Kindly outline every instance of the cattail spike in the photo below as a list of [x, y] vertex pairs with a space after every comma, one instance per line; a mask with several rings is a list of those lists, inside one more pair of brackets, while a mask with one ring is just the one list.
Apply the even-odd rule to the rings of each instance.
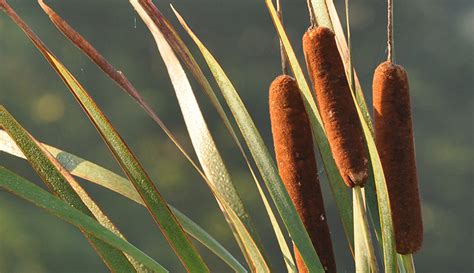
[[359, 186], [363, 187], [368, 177], [368, 156], [361, 124], [354, 104], [342, 61], [336, 43], [334, 34], [330, 29], [322, 27], [310, 29], [303, 35], [303, 47], [309, 74], [313, 83], [320, 112], [327, 135], [331, 150], [337, 166], [344, 181], [350, 187]]
[[407, 72], [400, 66], [387, 61], [378, 66], [375, 72], [373, 82], [373, 102], [374, 110], [376, 143], [380, 156], [386, 180], [390, 200], [396, 243], [397, 252], [403, 254], [413, 253], [421, 248], [423, 237], [423, 228], [416, 167], [409, 89]]
[[[323, 198], [318, 178], [311, 129], [299, 89], [295, 80], [289, 76], [283, 75], [276, 78], [270, 86], [269, 103], [272, 130], [279, 173], [302, 221], [310, 237], [322, 264], [326, 271], [331, 273], [336, 272], [336, 266], [328, 224], [324, 206]], [[300, 272], [308, 272], [296, 248], [295, 247], [296, 262]]]

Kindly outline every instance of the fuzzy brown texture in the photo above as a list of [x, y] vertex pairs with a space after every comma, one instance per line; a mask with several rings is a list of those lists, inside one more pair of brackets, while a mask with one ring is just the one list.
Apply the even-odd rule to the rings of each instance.
[[352, 97], [346, 76], [342, 60], [337, 47], [334, 33], [327, 28], [322, 27], [318, 27], [307, 30], [303, 37], [303, 46], [306, 62], [311, 79], [313, 83], [320, 112], [334, 159], [341, 175], [345, 183], [350, 187], [359, 186], [363, 187], [368, 177], [368, 156], [367, 152], [361, 124]]
[[374, 110], [376, 143], [380, 156], [385, 176], [389, 194], [396, 241], [397, 252], [403, 254], [413, 253], [421, 248], [423, 237], [423, 229], [415, 156], [409, 89], [407, 74], [402, 67], [387, 61], [379, 65], [375, 71], [373, 82], [373, 104]]
[[[300, 92], [296, 82], [292, 77], [285, 75], [277, 77], [271, 84], [269, 92], [269, 103], [272, 131], [279, 173], [302, 221], [311, 239], [323, 266], [327, 269], [326, 272], [336, 272], [336, 267], [332, 244], [322, 195], [318, 178], [311, 129]], [[296, 261], [300, 272], [308, 272], [301, 257], [295, 247]]]

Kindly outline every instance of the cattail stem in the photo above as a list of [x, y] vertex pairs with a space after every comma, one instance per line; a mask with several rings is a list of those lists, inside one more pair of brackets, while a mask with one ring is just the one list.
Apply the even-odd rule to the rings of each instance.
[[404, 255], [400, 255], [402, 260], [402, 263], [407, 273], [416, 273], [416, 272], [413, 259], [413, 255], [411, 254], [408, 254]]
[[352, 189], [353, 193], [353, 200], [354, 222], [354, 233], [355, 249], [356, 271], [358, 273], [362, 273], [369, 272], [369, 267], [371, 273], [378, 273], [378, 267], [376, 258], [369, 227], [368, 222], [363, 192], [362, 194], [363, 188], [356, 186]]
[[309, 73], [314, 86], [321, 116], [335, 162], [344, 181], [351, 188], [357, 185], [363, 187], [366, 181], [368, 176], [368, 156], [361, 123], [354, 103], [345, 72], [343, 63], [336, 44], [334, 33], [327, 28], [321, 27], [310, 29], [303, 35], [303, 47], [306, 61]]
[[318, 26], [316, 18], [313, 7], [311, 0], [307, 0], [307, 5], [310, 18], [310, 28], [313, 28]]
[[355, 92], [355, 82], [354, 75], [353, 60], [352, 55], [351, 36], [350, 25], [349, 4], [349, 0], [345, 0], [345, 5], [346, 21], [347, 35], [347, 39], [349, 55], [349, 69], [350, 67], [349, 76], [349, 80], [350, 88], [352, 92]]
[[[323, 198], [319, 182], [313, 144], [311, 128], [297, 82], [291, 76], [283, 75], [276, 78], [270, 86], [269, 97], [271, 124], [279, 173], [302, 221], [310, 237], [325, 271], [329, 273], [337, 272], [330, 234], [325, 211]], [[295, 259], [300, 273], [307, 272], [304, 262], [295, 247]]]
[[393, 27], [393, 0], [388, 0], [387, 3], [387, 61], [394, 63], [394, 48]]
[[407, 72], [400, 66], [387, 61], [378, 66], [374, 73], [373, 88], [373, 100], [375, 124], [375, 138], [386, 180], [390, 201], [396, 244], [397, 252], [401, 254], [410, 254], [420, 249], [423, 241], [423, 228], [416, 167], [410, 100]]
[[[281, 63], [282, 71], [283, 75], [287, 75], [289, 74], [288, 65], [288, 61], [285, 50], [284, 49], [283, 43], [280, 38], [279, 40], [280, 52]], [[278, 17], [282, 25], [283, 25], [283, 14], [282, 9], [281, 0], [277, 0], [277, 9]]]

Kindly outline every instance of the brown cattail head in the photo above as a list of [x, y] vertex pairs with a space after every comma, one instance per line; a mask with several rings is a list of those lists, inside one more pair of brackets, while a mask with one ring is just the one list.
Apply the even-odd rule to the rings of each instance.
[[373, 102], [375, 122], [375, 134], [377, 148], [379, 152], [386, 180], [391, 206], [392, 216], [396, 240], [397, 252], [403, 254], [413, 253], [421, 248], [423, 237], [423, 229], [417, 175], [415, 157], [408, 79], [406, 71], [400, 66], [387, 61], [381, 64], [376, 68], [373, 81]]
[[[300, 92], [296, 82], [292, 77], [285, 75], [277, 77], [271, 84], [269, 92], [269, 103], [272, 131], [279, 173], [302, 221], [310, 237], [320, 259], [327, 272], [336, 272], [336, 266], [329, 229], [326, 218], [323, 199], [318, 178], [311, 129]], [[300, 272], [307, 272], [303, 262], [295, 247], [296, 260]]]
[[344, 181], [349, 187], [360, 186], [364, 186], [368, 176], [368, 156], [364, 139], [361, 124], [352, 97], [346, 76], [342, 60], [338, 51], [334, 34], [330, 29], [322, 27], [318, 27], [307, 30], [303, 37], [303, 47], [309, 74], [313, 83], [320, 112], [334, 159]]

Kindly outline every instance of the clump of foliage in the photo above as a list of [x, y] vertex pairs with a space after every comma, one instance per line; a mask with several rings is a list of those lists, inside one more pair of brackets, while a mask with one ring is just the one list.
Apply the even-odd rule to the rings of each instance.
[[[336, 272], [337, 253], [333, 253], [330, 235], [317, 175], [314, 146], [318, 147], [349, 246], [354, 256], [356, 272], [363, 272], [414, 272], [412, 253], [421, 247], [422, 231], [414, 156], [407, 77], [398, 78], [402, 83], [389, 83], [393, 76], [376, 74], [373, 90], [377, 92], [375, 133], [365, 100], [351, 61], [350, 32], [348, 4], [346, 0], [347, 41], [332, 0], [308, 0], [311, 27], [303, 39], [306, 61], [316, 96], [312, 92], [284, 29], [280, 2], [276, 9], [271, 0], [264, 0], [280, 39], [283, 74], [276, 79], [270, 88], [270, 104], [273, 133], [277, 158], [275, 162], [237, 91], [221, 66], [173, 7], [175, 14], [200, 51], [231, 113], [229, 118], [211, 85], [186, 45], [170, 23], [150, 0], [130, 0], [131, 4], [153, 35], [175, 91], [198, 162], [195, 162], [123, 73], [114, 68], [96, 49], [41, 0], [39, 4], [57, 28], [66, 36], [142, 107], [145, 112], [160, 126], [210, 188], [246, 260], [246, 267], [207, 232], [178, 210], [168, 205], [141, 164], [90, 95], [69, 71], [4, 0], [0, 0], [0, 7], [25, 33], [61, 78], [96, 128], [125, 174], [125, 178], [91, 162], [36, 140], [4, 107], [0, 106], [0, 150], [26, 159], [43, 180], [50, 192], [44, 190], [4, 167], [0, 167], [0, 186], [79, 228], [111, 272], [168, 272], [164, 267], [131, 244], [75, 179], [79, 177], [114, 191], [146, 207], [187, 272], [209, 272], [208, 267], [189, 237], [194, 238], [212, 251], [235, 272], [272, 272], [277, 269], [269, 263], [266, 249], [259, 239], [259, 233], [240, 198], [201, 111], [185, 70], [190, 72], [216, 109], [247, 164], [263, 201], [288, 272]], [[391, 28], [392, 6], [389, 0], [388, 11], [389, 60], [392, 64], [393, 41]], [[286, 237], [292, 238], [294, 254], [290, 249]], [[371, 233], [377, 236], [378, 249], [374, 244]], [[381, 265], [374, 252], [380, 249]], [[395, 108], [403, 109], [404, 113], [397, 115]], [[399, 89], [404, 92], [400, 100]], [[398, 126], [389, 129], [393, 122]], [[396, 163], [394, 158], [403, 158]]]

